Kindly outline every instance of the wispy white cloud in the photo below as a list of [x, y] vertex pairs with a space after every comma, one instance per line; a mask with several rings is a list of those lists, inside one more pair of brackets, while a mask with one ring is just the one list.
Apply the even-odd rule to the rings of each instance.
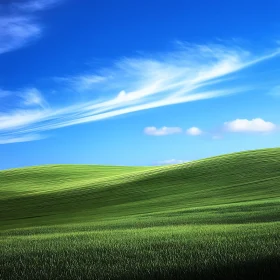
[[29, 43], [33, 40], [39, 37], [41, 33], [41, 28], [39, 24], [35, 22], [30, 16], [0, 16], [0, 32], [1, 36], [0, 45], [0, 54], [8, 52], [19, 48]]
[[4, 11], [4, 13], [0, 13], [0, 32], [1, 36], [0, 43], [0, 54], [1, 54], [15, 50], [25, 46], [30, 43], [34, 40], [40, 37], [42, 30], [42, 26], [38, 21], [37, 17], [34, 16], [34, 12], [45, 9], [52, 6], [60, 1], [42, 0], [38, 1], [12, 2], [9, 4], [4, 4], [0, 5]]
[[[80, 74], [70, 79], [77, 84], [72, 84], [72, 94], [77, 93], [77, 85], [79, 85], [80, 94], [92, 92], [94, 94], [87, 94], [77, 102], [77, 95], [73, 99], [73, 104], [62, 104], [49, 102], [48, 106], [42, 106], [44, 98], [39, 90], [29, 97], [31, 103], [39, 105], [34, 108], [27, 104], [22, 104], [12, 110], [0, 113], [0, 138], [3, 133], [7, 137], [19, 137], [31, 134], [36, 134], [45, 131], [78, 124], [95, 121], [143, 110], [176, 104], [196, 101], [205, 99], [216, 98], [250, 90], [255, 86], [250, 84], [240, 84], [236, 86], [224, 82], [229, 75], [267, 59], [274, 57], [280, 53], [276, 51], [262, 56], [255, 56], [249, 52], [236, 47], [228, 47], [221, 45], [187, 45], [181, 44], [180, 48], [169, 53], [155, 54], [153, 58], [142, 57], [134, 58], [125, 58], [118, 61], [110, 68], [85, 75]], [[171, 131], [166, 129], [149, 128], [150, 133], [164, 134]], [[69, 78], [65, 78], [68, 83], [65, 89], [68, 95], [69, 85]], [[59, 95], [64, 94], [60, 83]], [[180, 133], [177, 127], [172, 133]], [[71, 100], [71, 95], [67, 96], [67, 100]]]
[[3, 144], [9, 144], [23, 142], [29, 142], [43, 139], [45, 138], [40, 135], [33, 134], [27, 135], [16, 137], [0, 137], [0, 145]]
[[25, 89], [21, 94], [20, 92], [20, 96], [23, 100], [23, 105], [28, 106], [39, 106], [43, 108], [44, 108], [47, 106], [47, 102], [45, 100], [43, 96], [39, 90], [35, 88]]
[[188, 129], [187, 129], [186, 133], [189, 135], [193, 136], [197, 136], [202, 134], [203, 132], [202, 130], [197, 127], [192, 127]]
[[224, 123], [224, 127], [226, 131], [231, 132], [270, 132], [276, 130], [277, 126], [273, 123], [268, 121], [264, 121], [264, 120], [260, 118], [256, 118], [251, 120], [245, 119], [237, 119], [233, 121], [227, 122]]
[[47, 115], [45, 111], [42, 111], [38, 109], [37, 110], [33, 109], [34, 110], [16, 110], [14, 111], [10, 114], [0, 114], [0, 133], [2, 130], [4, 135], [7, 131], [11, 131], [16, 134], [18, 133], [17, 129], [30, 126], [38, 122], [41, 122], [47, 118]]
[[169, 165], [180, 164], [184, 163], [189, 162], [189, 160], [185, 160], [173, 159], [168, 159], [170, 160], [159, 161], [158, 160], [157, 165]]
[[182, 129], [178, 127], [164, 127], [160, 128], [152, 127], [147, 127], [144, 129], [144, 133], [148, 135], [157, 136], [162, 136], [166, 135], [177, 134], [182, 132]]
[[59, 2], [62, 2], [62, 0], [30, 0], [32, 1], [16, 2], [12, 4], [13, 8], [27, 12], [32, 12], [39, 11], [47, 9], [52, 8], [57, 5], [61, 3]]
[[103, 76], [95, 74], [86, 74], [84, 75], [73, 76], [65, 77], [55, 77], [54, 80], [61, 82], [65, 85], [79, 92], [82, 92], [95, 89], [98, 85], [103, 84], [104, 84], [104, 82], [108, 81], [110, 77], [106, 76]]

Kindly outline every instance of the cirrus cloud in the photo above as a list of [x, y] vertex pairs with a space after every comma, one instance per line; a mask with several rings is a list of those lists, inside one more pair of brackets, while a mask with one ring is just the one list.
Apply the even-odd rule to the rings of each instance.
[[[57, 103], [54, 97], [47, 98], [34, 86], [30, 88], [38, 95], [30, 95], [27, 102], [0, 112], [0, 138], [11, 139], [24, 139], [25, 135], [38, 135], [42, 132], [79, 124], [102, 120], [139, 111], [166, 106], [226, 96], [252, 90], [257, 85], [239, 83], [234, 79], [234, 84], [226, 83], [228, 76], [266, 60], [274, 58], [280, 54], [280, 50], [276, 49], [268, 54], [256, 55], [238, 47], [215, 44], [199, 45], [181, 44], [179, 48], [168, 52], [154, 54], [153, 58], [146, 56], [127, 58], [123, 58], [115, 62], [107, 69], [97, 69], [91, 73], [84, 75], [77, 73], [76, 77], [62, 76], [63, 87], [57, 87], [57, 82], [52, 77], [53, 85], [53, 90], [59, 93], [58, 100], [62, 95], [68, 97]], [[150, 135], [164, 135], [182, 133], [181, 128], [175, 127], [148, 127], [144, 132]], [[49, 99], [47, 106], [43, 101]], [[17, 91], [10, 94], [19, 95]], [[196, 135], [201, 131], [195, 130]], [[79, 89], [79, 94], [77, 97], [77, 89]]]
[[[58, 0], [36, 0], [32, 1], [26, 1], [23, 3], [16, 1], [11, 1], [7, 4], [0, 4], [0, 30], [1, 37], [0, 42], [0, 54], [6, 53], [23, 47], [27, 45], [41, 36], [42, 30], [42, 26], [35, 15], [37, 11], [44, 10], [52, 7], [62, 1]], [[2, 9], [5, 13], [1, 13]]]
[[11, 138], [9, 137], [1, 137], [0, 140], [0, 145], [3, 144], [10, 144], [15, 143], [28, 142], [40, 140], [46, 138], [40, 135], [32, 134], [28, 135], [27, 133], [27, 135], [16, 137]]
[[42, 94], [38, 89], [34, 88], [30, 88], [23, 91], [20, 95], [23, 100], [23, 105], [30, 106], [39, 106], [43, 108], [47, 106], [47, 103], [44, 98]]
[[13, 3], [12, 6], [14, 9], [19, 10], [26, 12], [30, 12], [41, 11], [47, 9], [52, 8], [57, 5], [64, 0], [29, 0], [31, 1], [26, 1], [22, 3], [18, 2]]

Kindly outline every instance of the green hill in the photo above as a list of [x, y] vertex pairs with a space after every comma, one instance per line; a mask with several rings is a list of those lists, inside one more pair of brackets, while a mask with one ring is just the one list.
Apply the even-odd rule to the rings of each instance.
[[2, 271], [4, 279], [84, 279], [169, 279], [173, 277], [196, 279], [213, 277], [217, 279], [225, 277], [235, 279], [251, 273], [255, 278], [267, 276], [271, 272], [279, 273], [280, 253], [280, 148], [275, 148], [230, 154], [182, 164], [162, 167], [128, 167], [73, 165], [57, 165], [33, 167], [0, 171], [0, 184], [1, 244], [4, 262]]

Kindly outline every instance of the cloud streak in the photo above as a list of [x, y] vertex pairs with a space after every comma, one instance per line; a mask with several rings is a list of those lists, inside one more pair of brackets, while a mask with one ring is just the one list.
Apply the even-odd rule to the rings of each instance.
[[[67, 100], [70, 100], [69, 90], [72, 95], [73, 102], [66, 103], [50, 102], [46, 105], [44, 95], [50, 95], [32, 87], [33, 94], [29, 95], [27, 103], [4, 112], [0, 112], [0, 138], [24, 138], [25, 135], [36, 134], [46, 131], [73, 125], [101, 120], [143, 110], [206, 99], [216, 98], [254, 89], [252, 85], [242, 84], [238, 86], [224, 83], [230, 75], [255, 64], [278, 55], [280, 51], [275, 51], [265, 55], [255, 56], [249, 52], [236, 47], [228, 47], [221, 45], [199, 45], [181, 44], [177, 50], [167, 53], [156, 54], [152, 57], [124, 58], [115, 62], [111, 68], [71, 77], [56, 78], [54, 88], [59, 80], [60, 87], [58, 95], [67, 94]], [[77, 91], [84, 97], [77, 101]], [[159, 132], [156, 128], [150, 128], [150, 131]], [[167, 129], [163, 129], [158, 133], [166, 133]]]
[[41, 140], [45, 138], [40, 135], [32, 134], [28, 135], [27, 135], [16, 137], [11, 138], [9, 137], [1, 137], [0, 140], [0, 144], [8, 144], [24, 142], [30, 142], [32, 141]]

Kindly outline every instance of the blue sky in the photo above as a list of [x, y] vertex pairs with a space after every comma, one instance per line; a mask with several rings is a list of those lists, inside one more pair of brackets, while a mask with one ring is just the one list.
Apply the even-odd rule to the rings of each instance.
[[236, 1], [176, 0], [169, 1], [87, 0], [82, 1], [72, 0], [39, 0], [21, 1], [3, 0], [0, 5], [0, 169], [43, 164], [65, 164], [156, 165], [178, 163], [231, 152], [280, 146], [280, 86], [279, 82], [280, 66], [280, 34], [279, 1]]

